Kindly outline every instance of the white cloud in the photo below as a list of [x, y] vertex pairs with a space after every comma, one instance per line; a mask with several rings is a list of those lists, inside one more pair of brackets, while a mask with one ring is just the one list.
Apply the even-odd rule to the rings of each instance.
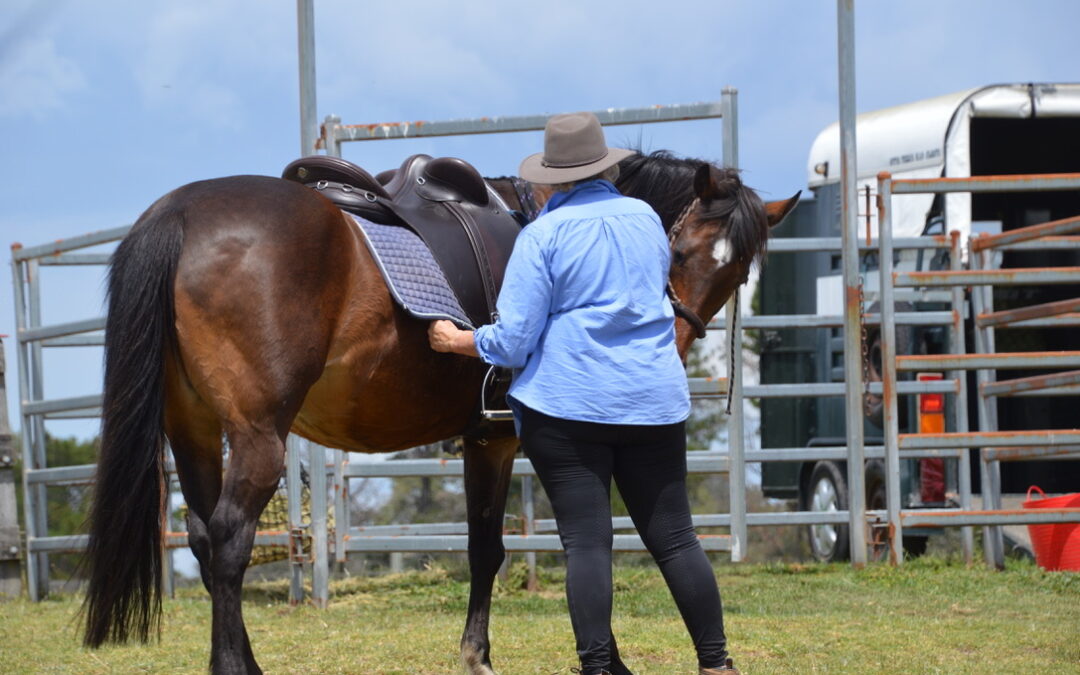
[[68, 96], [85, 88], [87, 81], [77, 63], [58, 53], [54, 42], [51, 38], [37, 37], [24, 40], [10, 48], [5, 59], [0, 62], [0, 91], [4, 92], [0, 100], [0, 116], [9, 117], [30, 116], [39, 119], [49, 111], [63, 107]]

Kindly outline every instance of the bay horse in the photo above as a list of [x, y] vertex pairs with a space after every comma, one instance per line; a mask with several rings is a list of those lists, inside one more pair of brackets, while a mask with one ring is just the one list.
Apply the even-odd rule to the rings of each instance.
[[[160, 635], [162, 528], [167, 499], [164, 453], [168, 442], [187, 504], [189, 543], [212, 601], [211, 671], [215, 673], [260, 673], [241, 615], [241, 589], [258, 517], [277, 488], [285, 463], [285, 437], [291, 432], [328, 447], [357, 452], [395, 451], [463, 435], [471, 590], [460, 652], [466, 673], [492, 675], [488, 629], [493, 579], [503, 559], [503, 516], [517, 442], [510, 432], [484, 438], [470, 433], [486, 369], [478, 359], [434, 352], [428, 344], [427, 323], [408, 316], [395, 302], [351, 219], [316, 191], [294, 182], [262, 176], [234, 176], [192, 183], [170, 192], [147, 209], [117, 248], [109, 268], [102, 434], [90, 526], [84, 644], [91, 647]], [[703, 162], [640, 154], [624, 160], [620, 188], [654, 205], [672, 236], [671, 290], [703, 322], [715, 315], [765, 249], [769, 229], [793, 208], [798, 197], [766, 205], [732, 172]], [[697, 333], [684, 319], [677, 322], [678, 349], [684, 358]]]

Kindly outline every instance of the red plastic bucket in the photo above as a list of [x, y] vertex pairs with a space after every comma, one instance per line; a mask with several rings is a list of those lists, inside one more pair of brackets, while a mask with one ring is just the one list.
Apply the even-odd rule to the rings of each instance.
[[[1063, 570], [1080, 571], [1080, 523], [1055, 523], [1053, 524], [1029, 524], [1028, 528], [1037, 565], [1047, 570]], [[1027, 500], [1022, 503], [1023, 508], [1080, 508], [1080, 492], [1047, 498], [1042, 490], [1036, 486], [1031, 486], [1027, 493]], [[1032, 491], [1038, 491], [1040, 499], [1032, 499]]]

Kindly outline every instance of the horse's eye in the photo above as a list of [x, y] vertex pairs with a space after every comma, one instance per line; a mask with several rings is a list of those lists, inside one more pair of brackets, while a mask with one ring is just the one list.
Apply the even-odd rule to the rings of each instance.
[[675, 249], [672, 254], [672, 263], [675, 265], [683, 265], [686, 260], [686, 256], [681, 250]]

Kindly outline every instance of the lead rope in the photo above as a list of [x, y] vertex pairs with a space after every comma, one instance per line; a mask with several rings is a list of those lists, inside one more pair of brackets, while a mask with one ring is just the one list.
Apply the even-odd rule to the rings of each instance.
[[687, 218], [696, 206], [700, 204], [700, 198], [695, 197], [683, 210], [677, 218], [669, 232], [669, 244], [673, 244], [681, 232]]
[[[733, 300], [734, 304], [733, 309], [733, 319], [730, 334], [730, 343], [729, 347], [731, 356], [730, 363], [734, 366], [734, 356], [736, 345], [736, 335], [735, 324], [738, 317], [739, 309], [739, 300], [741, 285], [735, 289]], [[726, 409], [726, 415], [731, 415], [734, 384], [737, 373], [733, 368], [729, 373]]]
[[[704, 338], [706, 334], [706, 327], [703, 321], [691, 310], [680, 299], [669, 281], [667, 285], [667, 290], [674, 309], [681, 316], [695, 329], [698, 338]], [[683, 210], [678, 217], [669, 232], [669, 245], [673, 245], [680, 234], [688, 216], [700, 203], [700, 198], [695, 197]], [[726, 414], [731, 415], [734, 381], [737, 374], [729, 372], [726, 410]], [[735, 291], [733, 300], [734, 304], [733, 310], [736, 316], [738, 315], [741, 284]], [[734, 354], [736, 346], [736, 338], [733, 320], [733, 328], [730, 332], [730, 354]]]
[[[687, 321], [695, 332], [696, 337], [702, 340], [706, 335], [706, 327], [703, 321], [683, 302], [674, 289], [669, 278], [666, 289], [675, 313]], [[695, 197], [682, 211], [669, 231], [668, 235], [669, 241], [669, 247], [673, 247], [676, 240], [680, 234], [687, 218], [696, 206], [700, 203], [700, 199]]]

